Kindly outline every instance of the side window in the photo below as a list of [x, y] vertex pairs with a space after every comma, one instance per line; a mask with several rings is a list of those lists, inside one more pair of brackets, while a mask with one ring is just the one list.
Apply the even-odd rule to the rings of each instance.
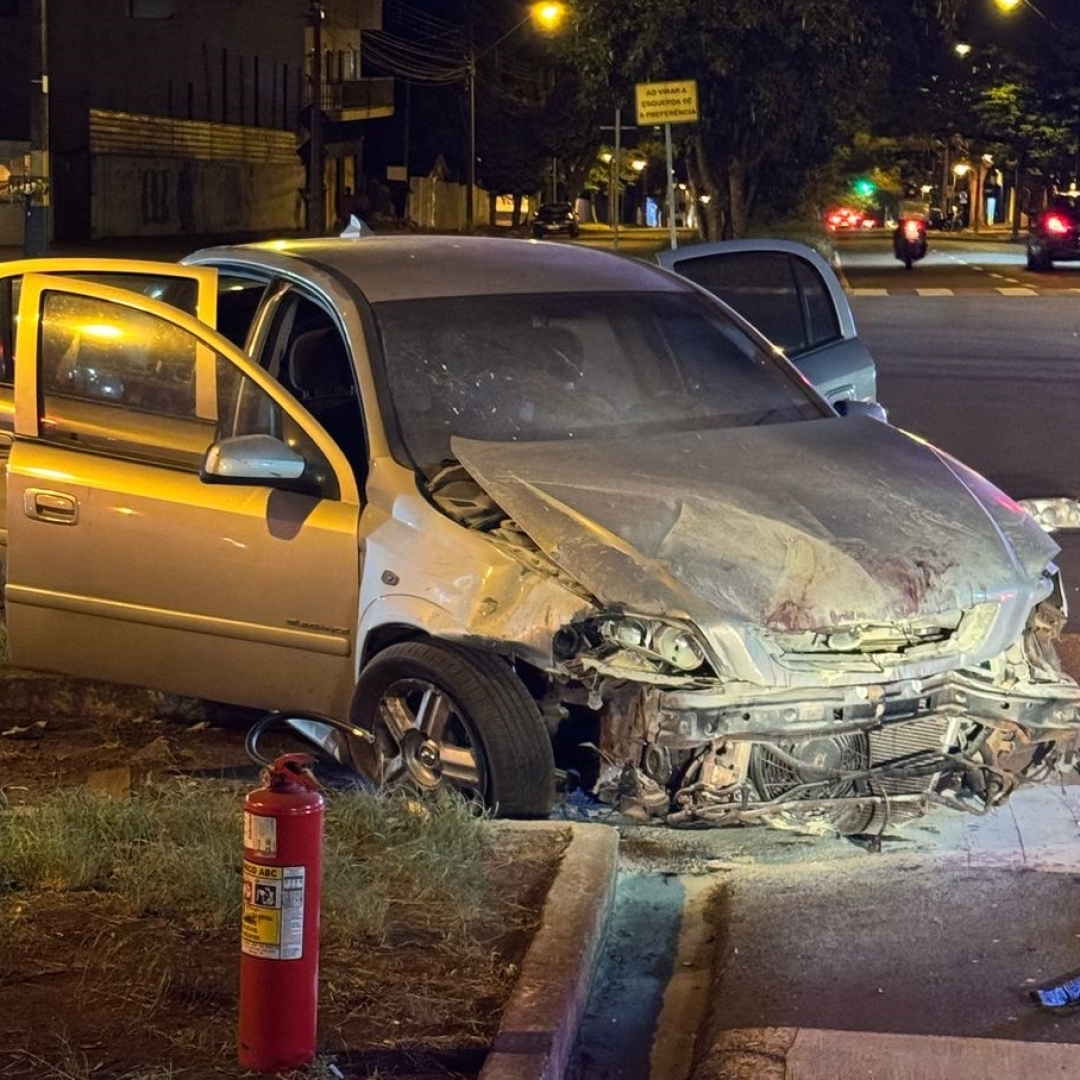
[[48, 292], [44, 297], [40, 340], [42, 420], [41, 437], [48, 442], [195, 469], [214, 436], [214, 424], [195, 415], [195, 376], [196, 340], [178, 327], [149, 314], [79, 296]]
[[218, 440], [235, 435], [266, 434], [281, 439], [308, 461], [307, 490], [324, 498], [339, 498], [338, 483], [326, 458], [303, 429], [259, 386], [222, 354], [215, 358], [217, 421], [196, 415], [196, 356], [205, 346], [185, 330], [155, 315], [86, 297], [48, 291], [43, 300], [40, 352], [42, 410], [41, 439], [54, 444], [197, 472], [207, 449]]
[[93, 402], [111, 402], [128, 408], [193, 420], [195, 413], [195, 340], [180, 330], [152, 315], [134, 311], [113, 311], [87, 298], [52, 292], [45, 299], [41, 348], [42, 386], [46, 393]]
[[705, 288], [730, 305], [774, 343], [790, 353], [796, 353], [808, 346], [801, 301], [790, 260], [786, 254], [770, 252], [734, 252], [722, 255], [683, 259], [676, 264], [677, 272]]
[[18, 308], [18, 279], [5, 278], [0, 280], [0, 386], [12, 386], [14, 379], [14, 346], [16, 322], [16, 316]]
[[14, 431], [14, 351], [15, 321], [14, 314], [17, 309], [17, 296], [13, 301], [13, 283], [10, 279], [0, 279], [0, 434], [11, 435]]
[[246, 347], [249, 334], [266, 290], [265, 282], [222, 274], [219, 278], [217, 321], [217, 329], [225, 338], [242, 350]]
[[797, 283], [803, 300], [808, 323], [807, 346], [813, 348], [837, 340], [842, 336], [836, 310], [827, 288], [818, 271], [810, 264], [796, 257], [793, 261]]
[[345, 454], [361, 487], [366, 479], [368, 457], [364, 419], [356, 383], [352, 356], [345, 338], [335, 319], [321, 305], [295, 292], [284, 299], [275, 316], [261, 362], [271, 375], [310, 412]]

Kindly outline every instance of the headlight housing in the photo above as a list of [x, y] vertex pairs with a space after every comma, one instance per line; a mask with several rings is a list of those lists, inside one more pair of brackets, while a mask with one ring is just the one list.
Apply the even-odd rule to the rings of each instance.
[[650, 673], [687, 676], [696, 674], [707, 677], [715, 675], [704, 643], [693, 628], [670, 621], [651, 617], [622, 614], [599, 615], [564, 628], [556, 635], [554, 646], [556, 657], [562, 661], [580, 657], [589, 657], [604, 661], [607, 666], [622, 669], [628, 675]]

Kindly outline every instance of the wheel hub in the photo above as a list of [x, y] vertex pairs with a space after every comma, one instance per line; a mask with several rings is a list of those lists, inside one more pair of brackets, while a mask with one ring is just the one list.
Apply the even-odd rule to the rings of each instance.
[[418, 730], [414, 729], [405, 733], [400, 746], [400, 759], [413, 781], [423, 787], [433, 788], [439, 785], [442, 780], [443, 769], [440, 744], [436, 741], [426, 737]]

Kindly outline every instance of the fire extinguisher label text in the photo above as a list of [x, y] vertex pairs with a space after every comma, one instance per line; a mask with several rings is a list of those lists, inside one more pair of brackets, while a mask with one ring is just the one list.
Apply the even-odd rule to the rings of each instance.
[[305, 870], [304, 866], [284, 867], [259, 865], [245, 860], [243, 866], [242, 953], [266, 959], [301, 959], [303, 952]]
[[245, 811], [244, 816], [244, 845], [246, 849], [261, 855], [274, 856], [277, 852], [277, 823], [274, 817], [258, 815]]

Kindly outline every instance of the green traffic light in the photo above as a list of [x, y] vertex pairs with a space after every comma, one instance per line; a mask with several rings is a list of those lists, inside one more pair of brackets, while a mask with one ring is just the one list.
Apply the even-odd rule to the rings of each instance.
[[876, 187], [874, 183], [870, 180], [865, 178], [860, 178], [855, 181], [853, 185], [855, 193], [862, 197], [870, 197], [875, 193]]

